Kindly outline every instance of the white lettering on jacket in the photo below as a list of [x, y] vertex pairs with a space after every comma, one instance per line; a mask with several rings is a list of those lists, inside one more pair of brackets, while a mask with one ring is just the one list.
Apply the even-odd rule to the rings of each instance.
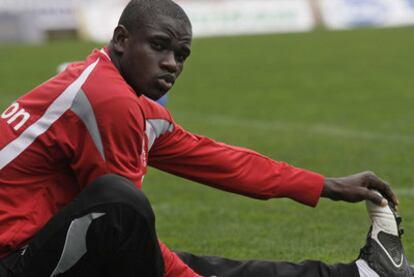
[[17, 131], [29, 120], [30, 116], [31, 115], [22, 108], [20, 108], [19, 104], [15, 102], [11, 105], [1, 114], [1, 118], [4, 119], [8, 119], [6, 124], [12, 125], [13, 123], [15, 124], [13, 128], [13, 129]]

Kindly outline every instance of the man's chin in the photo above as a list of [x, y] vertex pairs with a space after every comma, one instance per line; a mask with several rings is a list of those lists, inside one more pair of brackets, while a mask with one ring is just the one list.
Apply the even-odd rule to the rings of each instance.
[[157, 91], [158, 92], [143, 93], [143, 95], [152, 100], [156, 101], [162, 97], [167, 94], [167, 92], [163, 92]]

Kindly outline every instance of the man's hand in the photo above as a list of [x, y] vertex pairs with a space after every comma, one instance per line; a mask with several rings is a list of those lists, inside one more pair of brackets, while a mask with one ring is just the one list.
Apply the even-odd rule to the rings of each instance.
[[[357, 202], [365, 200], [370, 200], [374, 203], [381, 206], [386, 206], [390, 200], [397, 208], [399, 201], [396, 195], [391, 189], [389, 184], [378, 177], [372, 172], [368, 171], [345, 177], [337, 178], [326, 178], [322, 192], [321, 197], [325, 197], [334, 200], [341, 200], [349, 202]], [[383, 196], [377, 194], [371, 190], [376, 190], [382, 194]]]

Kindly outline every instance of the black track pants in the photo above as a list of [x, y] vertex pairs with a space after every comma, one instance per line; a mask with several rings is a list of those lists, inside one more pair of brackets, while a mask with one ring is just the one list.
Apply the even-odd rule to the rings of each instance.
[[[154, 214], [148, 201], [142, 192], [135, 188], [131, 182], [116, 175], [107, 175], [99, 178], [80, 193], [77, 198], [51, 219], [46, 225], [30, 242], [27, 247], [7, 257], [0, 261], [0, 277], [47, 277], [52, 276], [73, 277], [119, 277], [159, 277], [163, 276], [164, 269], [163, 260], [156, 235]], [[359, 276], [355, 264], [329, 266], [317, 261], [309, 261], [299, 264], [280, 262], [256, 261], [238, 261], [215, 257], [201, 257], [186, 253], [177, 253], [182, 260], [202, 276], [235, 277], [298, 277], [323, 277], [327, 276], [348, 277]]]
[[125, 277], [150, 276], [159, 277], [163, 276], [164, 268], [161, 253], [155, 231], [154, 215], [150, 205], [144, 194], [129, 181], [116, 175], [107, 175], [99, 178], [81, 192], [76, 199], [63, 209], [47, 223], [45, 227], [36, 235], [25, 250], [14, 254], [2, 261], [4, 265], [3, 271], [8, 270], [8, 275], [0, 270], [1, 277], [8, 276], [29, 277], [70, 276], [82, 277], [107, 276], [121, 276]]
[[190, 253], [178, 252], [179, 257], [196, 272], [204, 276], [233, 277], [360, 277], [355, 263], [347, 264], [339, 264], [330, 266], [318, 261], [306, 261], [300, 264], [284, 262], [258, 261], [239, 261], [216, 257], [197, 256]]

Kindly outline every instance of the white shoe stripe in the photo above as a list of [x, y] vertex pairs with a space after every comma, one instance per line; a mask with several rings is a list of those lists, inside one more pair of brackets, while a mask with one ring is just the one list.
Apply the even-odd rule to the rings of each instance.
[[398, 264], [395, 263], [393, 259], [389, 253], [382, 244], [379, 240], [378, 237], [378, 233], [374, 236], [372, 236], [372, 240], [373, 238], [383, 250], [386, 254], [389, 259], [396, 268], [400, 268], [403, 264], [404, 260], [404, 256], [401, 252], [401, 262]]

